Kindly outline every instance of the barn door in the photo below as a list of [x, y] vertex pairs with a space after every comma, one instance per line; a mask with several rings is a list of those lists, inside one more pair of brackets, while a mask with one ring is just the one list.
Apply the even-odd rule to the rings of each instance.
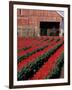
[[41, 28], [41, 36], [47, 36], [47, 29], [45, 28]]

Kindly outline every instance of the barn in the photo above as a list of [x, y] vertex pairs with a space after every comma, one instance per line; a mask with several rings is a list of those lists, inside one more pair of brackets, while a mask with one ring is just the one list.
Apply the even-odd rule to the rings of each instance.
[[63, 15], [60, 15], [62, 14], [58, 11], [46, 10], [41, 10], [27, 9], [18, 9], [17, 12], [17, 32], [18, 36], [28, 37], [43, 36], [56, 36], [63, 35], [63, 29], [62, 25], [63, 23]]

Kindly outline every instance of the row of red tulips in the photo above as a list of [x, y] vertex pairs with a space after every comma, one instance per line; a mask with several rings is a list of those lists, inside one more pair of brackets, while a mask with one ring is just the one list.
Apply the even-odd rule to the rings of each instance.
[[19, 53], [25, 50], [25, 48], [27, 48], [31, 47], [31, 48], [38, 45], [47, 40], [51, 40], [48, 38], [44, 38], [46, 39], [43, 39], [39, 41], [40, 40], [34, 40], [32, 43], [32, 41], [26, 44], [26, 47], [24, 44], [23, 48], [20, 49], [22, 50], [18, 49], [18, 51], [21, 51]]
[[44, 40], [48, 38], [48, 39], [52, 38], [56, 39], [60, 37], [55, 36], [57, 37], [53, 37], [45, 36], [47, 37], [42, 37], [30, 38], [19, 38], [19, 36], [17, 42], [18, 40], [17, 44], [18, 43], [17, 45], [19, 50], [20, 49], [27, 47], [36, 43], [37, 42], [43, 41]]
[[23, 37], [21, 41], [21, 39], [18, 39], [18, 49], [21, 49], [23, 46], [23, 48], [31, 45], [35, 43], [36, 42], [40, 42], [38, 41], [44, 40], [50, 37], [45, 37], [47, 38], [37, 38], [39, 39], [35, 38], [24, 38], [23, 40]]
[[53, 48], [58, 44], [62, 43], [64, 41], [54, 42], [56, 41], [52, 42], [51, 42], [49, 46], [45, 48], [44, 49], [37, 52], [36, 52], [30, 56], [25, 59], [22, 58], [21, 62], [18, 62], [18, 70], [20, 70], [25, 66], [27, 65], [25, 64], [29, 64], [27, 63], [34, 61], [35, 59], [49, 51], [49, 50]]
[[60, 56], [62, 53], [64, 49], [64, 45], [62, 45], [61, 48], [60, 48], [50, 57], [46, 63], [43, 63], [45, 64], [41, 67], [43, 68], [40, 68], [38, 72], [35, 74], [34, 75], [31, 79], [45, 79], [46, 77], [46, 76], [50, 75], [50, 74], [56, 65], [57, 60]]
[[[46, 63], [47, 59], [46, 60], [46, 61], [45, 60], [46, 56], [48, 58], [50, 56], [63, 44], [63, 42], [59, 42], [55, 44], [54, 43], [53, 47], [51, 46], [47, 49], [48, 48], [44, 49], [43, 53], [44, 51], [44, 54], [40, 56], [33, 61], [29, 63], [30, 62], [26, 62], [29, 64], [25, 65], [26, 64], [22, 63], [24, 67], [22, 68], [20, 72], [18, 72], [18, 80], [22, 80], [26, 79], [30, 77], [30, 74], [31, 76], [33, 72], [34, 73], [39, 69], [42, 64], [44, 64], [45, 61]], [[32, 64], [33, 62], [33, 66], [32, 68]], [[28, 60], [29, 60], [29, 59], [28, 58]], [[31, 60], [32, 60], [32, 59], [31, 58]], [[35, 70], [35, 68], [36, 68], [36, 69]], [[25, 77], [25, 78], [24, 79], [24, 77]]]
[[[54, 39], [52, 38], [46, 37], [48, 38], [43, 38], [42, 40], [42, 38], [38, 40], [36, 39], [30, 41], [29, 39], [27, 44], [27, 40], [26, 42], [21, 42], [22, 46], [20, 47], [22, 48], [17, 50], [20, 51], [26, 50], [24, 49], [27, 48], [39, 45], [40, 44], [47, 40], [51, 41], [49, 40]], [[19, 46], [19, 43], [18, 44]]]
[[63, 75], [62, 71], [63, 73], [62, 69], [63, 71], [64, 65], [64, 51], [57, 60], [57, 61], [53, 69], [52, 68], [52, 72], [51, 72], [47, 75], [46, 79], [50, 79], [57, 78], [61, 77], [62, 74], [63, 77], [61, 78], [65, 77]]
[[[26, 54], [35, 50], [48, 44], [49, 44], [49, 40], [45, 40], [47, 41], [43, 41], [43, 43], [41, 42], [42, 43], [32, 45], [32, 47], [27, 50], [23, 50], [19, 52], [18, 51], [18, 56], [21, 56]], [[36, 41], [36, 43], [37, 43], [37, 42]]]
[[46, 47], [50, 45], [52, 44], [50, 43], [54, 44], [52, 43], [59, 41], [61, 39], [55, 39], [57, 40], [51, 39], [49, 40], [47, 40], [42, 43], [41, 43], [37, 45], [36, 44], [29, 48], [26, 49], [28, 50], [23, 50], [20, 52], [18, 52], [18, 62], [19, 62], [31, 55], [38, 51], [42, 50]]

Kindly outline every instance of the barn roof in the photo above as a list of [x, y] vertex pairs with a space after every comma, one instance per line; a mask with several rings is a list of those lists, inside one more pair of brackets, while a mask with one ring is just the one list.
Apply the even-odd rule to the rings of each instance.
[[58, 14], [62, 17], [64, 17], [64, 11], [57, 11]]

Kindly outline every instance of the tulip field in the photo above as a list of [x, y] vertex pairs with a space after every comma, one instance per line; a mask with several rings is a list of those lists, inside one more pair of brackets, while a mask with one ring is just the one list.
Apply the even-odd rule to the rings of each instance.
[[27, 80], [32, 80], [47, 79], [51, 79], [62, 78], [61, 75], [62, 73], [63, 75], [62, 71], [64, 67], [64, 37], [54, 36], [41, 36], [39, 37], [18, 37], [17, 42], [17, 79], [18, 81]]

